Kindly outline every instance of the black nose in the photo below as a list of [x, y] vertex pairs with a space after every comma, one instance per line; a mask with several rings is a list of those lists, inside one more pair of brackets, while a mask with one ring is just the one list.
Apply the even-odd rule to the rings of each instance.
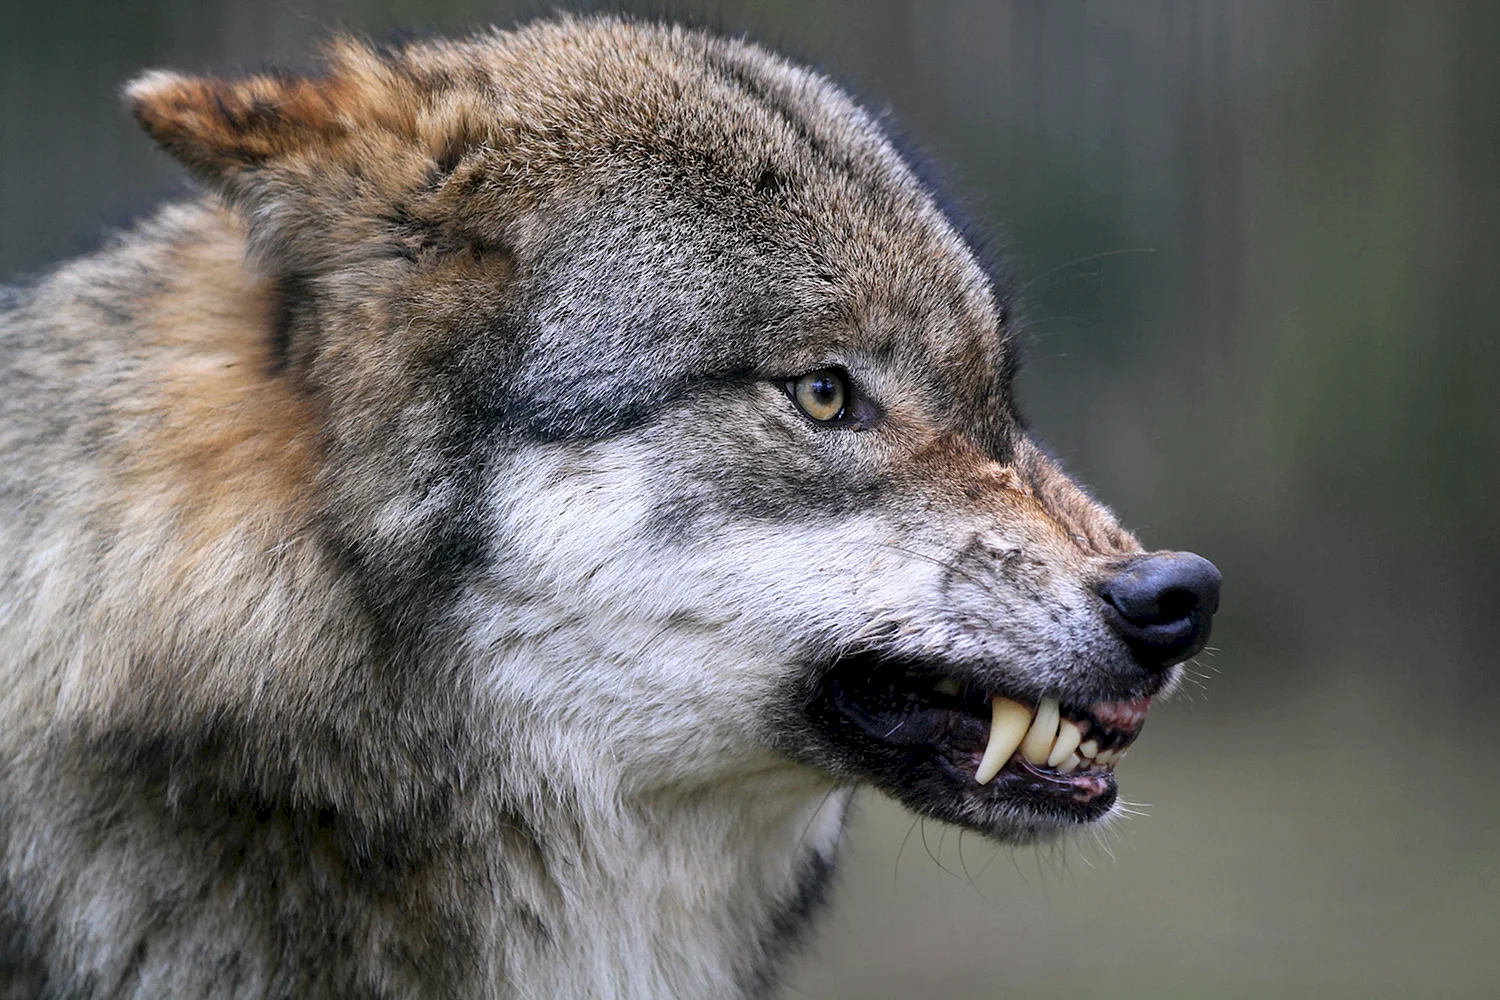
[[1099, 592], [1106, 604], [1110, 623], [1127, 644], [1138, 663], [1150, 670], [1160, 670], [1200, 652], [1208, 639], [1213, 615], [1218, 610], [1221, 575], [1213, 563], [1192, 553], [1166, 552], [1136, 558], [1100, 586]]

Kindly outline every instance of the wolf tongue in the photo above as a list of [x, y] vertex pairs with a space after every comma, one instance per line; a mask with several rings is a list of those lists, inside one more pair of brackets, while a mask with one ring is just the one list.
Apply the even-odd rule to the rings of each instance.
[[992, 719], [989, 740], [975, 775], [978, 784], [983, 785], [992, 780], [1020, 745], [1031, 725], [1032, 712], [1023, 705], [999, 696], [992, 698]]

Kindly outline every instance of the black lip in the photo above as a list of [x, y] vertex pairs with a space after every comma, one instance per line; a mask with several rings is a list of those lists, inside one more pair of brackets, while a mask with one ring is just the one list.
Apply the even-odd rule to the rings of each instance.
[[[1093, 822], [1107, 814], [1117, 798], [1118, 787], [1112, 773], [1063, 774], [1016, 759], [986, 785], [979, 785], [973, 777], [988, 738], [991, 696], [998, 694], [1035, 704], [1035, 697], [976, 680], [981, 672], [937, 660], [916, 660], [862, 652], [823, 665], [804, 710], [828, 751], [820, 756], [840, 770], [871, 782], [917, 812], [1013, 842], [1028, 842], [1056, 831]], [[1065, 717], [1095, 721], [1091, 733], [1104, 749], [1130, 742], [1138, 732], [1115, 729], [1092, 717], [1087, 705], [1096, 704], [1100, 681], [1084, 681], [1075, 697], [1061, 691]], [[954, 696], [935, 694], [932, 683], [944, 676], [961, 679], [960, 691]], [[1126, 697], [1146, 697], [1161, 686], [1159, 679], [1118, 692]]]

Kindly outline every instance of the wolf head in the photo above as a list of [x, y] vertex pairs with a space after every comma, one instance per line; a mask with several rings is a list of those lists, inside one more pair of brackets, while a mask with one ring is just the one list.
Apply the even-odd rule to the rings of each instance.
[[390, 49], [337, 41], [320, 73], [220, 80], [151, 73], [127, 91], [145, 129], [222, 197], [246, 227], [251, 260], [276, 293], [267, 373], [308, 401], [317, 448], [312, 524], [381, 633], [412, 650], [441, 649], [476, 688], [495, 769], [526, 794], [618, 796], [786, 772], [838, 783], [871, 782], [921, 812], [1019, 842], [1102, 817], [1115, 801], [1114, 761], [1137, 732], [1147, 705], [1205, 640], [1217, 600], [1217, 571], [1193, 555], [1147, 552], [1030, 439], [1013, 400], [1016, 353], [1003, 296], [875, 120], [828, 80], [746, 43], [617, 20], [565, 20], [457, 42], [421, 41]]

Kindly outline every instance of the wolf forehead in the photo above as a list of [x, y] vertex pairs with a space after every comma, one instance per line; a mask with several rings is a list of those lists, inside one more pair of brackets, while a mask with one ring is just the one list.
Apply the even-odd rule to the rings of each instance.
[[[522, 422], [543, 433], [592, 435], [626, 426], [703, 379], [780, 377], [860, 358], [926, 396], [930, 415], [1000, 438], [1009, 419], [1008, 389], [1014, 354], [991, 279], [875, 120], [827, 79], [750, 44], [676, 27], [604, 18], [570, 18], [467, 38], [375, 46], [344, 37], [329, 44], [317, 75], [269, 74], [229, 81], [150, 73], [127, 89], [132, 109], [150, 134], [246, 211], [258, 258], [287, 287], [312, 296], [334, 286], [327, 276], [406, 261], [385, 295], [393, 326], [413, 301], [468, 296], [462, 307], [446, 302], [454, 338], [488, 323], [487, 337], [503, 327], [505, 361], [494, 365], [506, 398], [535, 401]], [[439, 308], [417, 318], [419, 326], [442, 322]]]

